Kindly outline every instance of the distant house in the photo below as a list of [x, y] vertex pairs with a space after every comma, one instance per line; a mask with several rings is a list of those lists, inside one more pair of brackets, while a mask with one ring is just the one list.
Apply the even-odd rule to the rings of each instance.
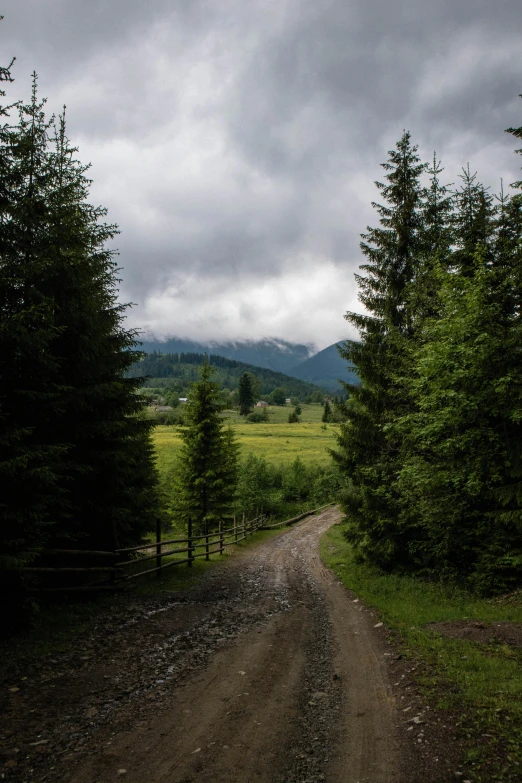
[[173, 410], [174, 409], [170, 406], [156, 406], [155, 409], [155, 411], [160, 413], [169, 412]]
[[177, 398], [179, 399], [179, 402], [184, 403], [188, 402], [188, 398], [184, 397]]
[[291, 404], [291, 398], [286, 398], [285, 401], [286, 404]]
[[264, 401], [258, 401], [256, 405], [256, 407], [260, 408], [267, 407], [268, 407], [268, 403]]

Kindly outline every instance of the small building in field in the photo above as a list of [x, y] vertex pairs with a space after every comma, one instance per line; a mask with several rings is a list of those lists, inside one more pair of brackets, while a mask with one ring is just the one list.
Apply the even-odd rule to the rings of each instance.
[[291, 398], [286, 398], [285, 400], [285, 404], [291, 404]]
[[256, 405], [256, 407], [261, 408], [268, 407], [268, 403], [264, 401], [258, 401]]
[[181, 398], [178, 398], [180, 403], [184, 403], [188, 402], [188, 398], [184, 397], [179, 397]]

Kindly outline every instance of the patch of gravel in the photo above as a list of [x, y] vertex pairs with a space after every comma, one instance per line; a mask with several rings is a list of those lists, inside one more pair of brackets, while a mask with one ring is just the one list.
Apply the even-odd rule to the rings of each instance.
[[172, 684], [204, 666], [218, 649], [272, 616], [289, 610], [288, 589], [284, 583], [274, 584], [267, 579], [263, 562], [245, 562], [241, 573], [226, 567], [207, 572], [196, 586], [186, 593], [162, 594], [138, 600], [130, 596], [128, 603], [120, 600], [117, 613], [109, 609], [101, 614], [86, 635], [75, 640], [66, 652], [57, 652], [45, 659], [23, 657], [23, 665], [12, 660], [0, 679], [0, 708], [4, 718], [0, 741], [0, 778], [15, 781], [52, 781], [54, 765], [59, 758], [75, 760], [89, 749], [89, 740], [101, 727], [122, 730], [151, 713], [161, 711]]

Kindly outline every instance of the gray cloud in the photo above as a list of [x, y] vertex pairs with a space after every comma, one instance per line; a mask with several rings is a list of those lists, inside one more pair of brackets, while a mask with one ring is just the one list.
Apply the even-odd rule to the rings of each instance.
[[138, 302], [129, 320], [158, 334], [221, 338], [276, 336], [324, 345], [348, 335], [342, 312], [358, 305], [352, 274], [360, 261], [359, 233], [376, 220], [369, 203], [376, 195], [372, 181], [381, 177], [380, 163], [406, 127], [427, 159], [436, 148], [451, 182], [468, 160], [489, 185], [518, 178], [513, 140], [502, 133], [505, 126], [520, 124], [521, 60], [519, 33], [522, 14], [518, 0], [498, 2], [434, 0], [430, 3], [287, 0], [210, 0], [145, 3], [141, 0], [5, 0], [1, 29], [2, 51], [17, 56], [15, 94], [28, 94], [28, 76], [34, 67], [53, 111], [66, 102], [70, 133], [85, 160], [93, 161], [93, 199], [105, 204], [121, 229], [122, 298]]

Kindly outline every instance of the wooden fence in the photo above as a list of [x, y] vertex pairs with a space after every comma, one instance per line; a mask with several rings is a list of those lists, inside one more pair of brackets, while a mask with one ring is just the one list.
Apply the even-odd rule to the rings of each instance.
[[[233, 525], [224, 529], [221, 522], [218, 530], [210, 533], [193, 536], [190, 523], [187, 537], [161, 540], [161, 530], [158, 523], [155, 541], [132, 547], [106, 551], [52, 549], [44, 550], [41, 554], [42, 565], [29, 566], [21, 569], [23, 574], [34, 574], [43, 578], [43, 584], [25, 587], [28, 593], [74, 592], [100, 592], [122, 589], [128, 581], [153, 573], [160, 576], [163, 569], [184, 564], [191, 568], [195, 559], [203, 557], [208, 561], [212, 554], [222, 554], [226, 548], [244, 540], [258, 530], [266, 530], [290, 525], [333, 504], [329, 503], [319, 508], [303, 512], [296, 517], [270, 525], [264, 524], [267, 516], [258, 513], [253, 519], [248, 520], [244, 514], [239, 518], [234, 516]], [[151, 561], [156, 561], [153, 567], [131, 573], [126, 572]], [[177, 555], [187, 556], [164, 563], [163, 559]], [[45, 582], [50, 577], [54, 584]], [[69, 560], [72, 565], [62, 565]], [[135, 557], [141, 551], [143, 556]]]
[[289, 526], [304, 518], [308, 516], [316, 513], [336, 504], [332, 502], [312, 510], [305, 511], [298, 515], [290, 519], [270, 525], [264, 525], [260, 528], [264, 530], [273, 529], [284, 526]]
[[[118, 571], [116, 564], [119, 556], [115, 551], [104, 551], [61, 549], [45, 549], [40, 554], [37, 561], [40, 565], [28, 566], [21, 569], [22, 574], [33, 574], [41, 578], [41, 583], [35, 586], [30, 584], [24, 589], [31, 594], [37, 593], [98, 592], [114, 590]], [[64, 563], [72, 563], [64, 566]]]
[[[239, 521], [235, 515], [232, 527], [224, 528], [220, 522], [218, 531], [192, 537], [190, 524], [187, 538], [161, 540], [161, 531], [158, 527], [156, 534], [156, 542], [122, 549], [115, 550], [120, 557], [133, 553], [144, 552], [144, 556], [138, 559], [132, 558], [123, 562], [118, 562], [117, 567], [120, 572], [118, 581], [125, 582], [155, 572], [159, 576], [161, 571], [166, 568], [187, 563], [187, 567], [192, 567], [193, 562], [196, 558], [203, 557], [208, 561], [211, 554], [222, 554], [227, 547], [236, 544], [263, 527], [263, 523], [266, 519], [265, 515], [261, 514], [248, 521], [244, 513]], [[126, 575], [121, 569], [152, 560], [156, 561], [155, 567]], [[185, 558], [173, 560], [167, 563], [162, 563], [162, 558], [186, 554]], [[185, 548], [164, 549], [164, 547], [185, 544]]]

